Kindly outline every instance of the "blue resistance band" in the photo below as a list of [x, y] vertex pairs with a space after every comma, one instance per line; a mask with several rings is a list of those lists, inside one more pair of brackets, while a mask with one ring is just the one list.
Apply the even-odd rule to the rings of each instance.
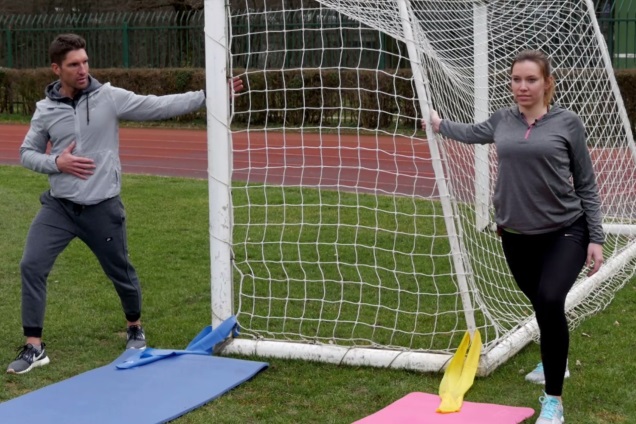
[[232, 334], [235, 338], [239, 334], [236, 316], [231, 316], [214, 329], [210, 326], [204, 328], [189, 344], [185, 350], [177, 350], [146, 348], [130, 356], [123, 362], [116, 365], [116, 369], [128, 369], [141, 366], [174, 356], [191, 354], [198, 355], [212, 355], [214, 347]]

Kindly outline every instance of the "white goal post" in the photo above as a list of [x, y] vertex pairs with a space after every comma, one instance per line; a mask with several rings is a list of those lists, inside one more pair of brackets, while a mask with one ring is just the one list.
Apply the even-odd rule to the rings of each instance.
[[[213, 326], [236, 314], [241, 334], [223, 344], [222, 353], [294, 358], [344, 364], [442, 371], [467, 331], [480, 330], [483, 345], [478, 374], [487, 375], [539, 335], [531, 307], [509, 274], [497, 235], [492, 230], [493, 212], [490, 200], [496, 176], [496, 152], [486, 146], [467, 146], [420, 130], [420, 121], [432, 106], [442, 115], [462, 122], [480, 122], [495, 110], [511, 104], [507, 70], [513, 57], [523, 48], [539, 48], [551, 56], [557, 81], [556, 102], [578, 113], [584, 121], [603, 204], [606, 263], [591, 279], [583, 271], [565, 303], [571, 327], [608, 305], [616, 291], [635, 275], [636, 255], [636, 148], [604, 39], [596, 20], [592, 0], [418, 0], [336, 0], [300, 1], [301, 7], [288, 9], [283, 1], [264, 1], [264, 9], [254, 9], [248, 0], [243, 8], [229, 10], [222, 1], [205, 0], [205, 18], [212, 313]], [[229, 75], [240, 75], [247, 89], [227, 103]]]

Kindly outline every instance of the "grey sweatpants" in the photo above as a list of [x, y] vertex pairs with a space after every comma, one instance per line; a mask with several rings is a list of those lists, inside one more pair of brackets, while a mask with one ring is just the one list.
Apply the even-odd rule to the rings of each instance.
[[128, 257], [125, 210], [119, 195], [95, 205], [85, 206], [52, 197], [48, 190], [39, 197], [42, 207], [33, 221], [29, 230], [23, 255], [20, 265], [22, 281], [22, 319], [25, 337], [41, 337], [46, 306], [47, 278], [56, 259], [75, 237], [81, 239], [95, 254], [108, 278], [112, 281], [119, 296], [127, 321], [136, 321], [141, 316], [141, 291], [136, 272]]

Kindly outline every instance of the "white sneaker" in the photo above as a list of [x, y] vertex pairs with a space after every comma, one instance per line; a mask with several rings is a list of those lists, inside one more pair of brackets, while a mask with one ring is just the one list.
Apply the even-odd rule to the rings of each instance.
[[541, 412], [538, 419], [537, 418], [536, 424], [561, 424], [565, 422], [564, 419], [562, 402], [556, 397], [545, 394], [545, 396], [540, 397], [539, 400], [542, 406]]
[[[541, 362], [536, 366], [537, 367], [525, 376], [525, 380], [536, 384], [540, 384], [545, 385], [545, 377], [543, 363]], [[566, 363], [566, 368], [564, 378], [570, 378], [570, 373]]]

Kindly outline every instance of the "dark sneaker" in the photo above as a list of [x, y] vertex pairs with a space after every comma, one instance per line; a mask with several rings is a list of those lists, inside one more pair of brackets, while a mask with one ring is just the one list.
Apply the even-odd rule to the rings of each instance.
[[146, 340], [144, 331], [141, 325], [133, 325], [127, 327], [127, 340], [126, 349], [146, 349]]
[[42, 343], [40, 349], [35, 348], [32, 344], [27, 344], [20, 348], [19, 349], [20, 351], [15, 360], [7, 367], [7, 373], [14, 374], [23, 374], [29, 372], [32, 368], [43, 366], [49, 363], [50, 360], [46, 354], [44, 342]]

